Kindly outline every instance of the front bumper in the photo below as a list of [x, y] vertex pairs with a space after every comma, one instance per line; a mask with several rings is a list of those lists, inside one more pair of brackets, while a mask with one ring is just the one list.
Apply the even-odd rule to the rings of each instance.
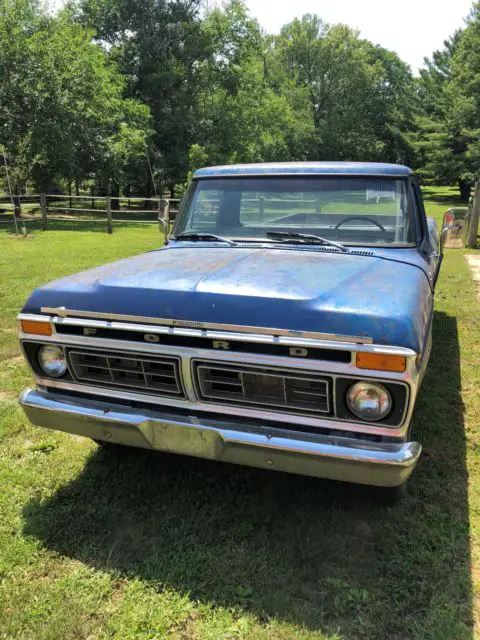
[[20, 403], [31, 422], [39, 426], [51, 428], [99, 440], [126, 445], [305, 475], [377, 486], [399, 486], [411, 475], [421, 453], [421, 445], [415, 442], [405, 443], [380, 443], [351, 438], [288, 432], [284, 428], [266, 429], [233, 420], [175, 414], [167, 406], [158, 410], [138, 409], [83, 397], [69, 396], [53, 392], [27, 389], [20, 395]]

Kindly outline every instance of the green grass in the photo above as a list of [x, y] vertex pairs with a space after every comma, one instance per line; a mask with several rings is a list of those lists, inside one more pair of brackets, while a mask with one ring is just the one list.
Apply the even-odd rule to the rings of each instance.
[[[424, 444], [424, 452], [410, 484], [408, 497], [396, 507], [379, 506], [366, 488], [141, 451], [112, 456], [89, 441], [30, 426], [17, 406], [16, 394], [32, 381], [18, 351], [15, 316], [32, 288], [55, 277], [156, 247], [161, 239], [155, 226], [118, 228], [111, 237], [100, 231], [73, 231], [67, 226], [21, 239], [0, 230], [0, 631], [0, 638], [50, 639], [145, 638], [178, 638], [186, 640], [251, 639], [457, 639], [474, 637], [479, 587], [480, 421], [480, 306], [461, 250], [451, 250], [446, 257], [438, 287], [431, 361], [415, 413], [415, 437]], [[428, 210], [439, 218], [448, 204], [429, 194]]]

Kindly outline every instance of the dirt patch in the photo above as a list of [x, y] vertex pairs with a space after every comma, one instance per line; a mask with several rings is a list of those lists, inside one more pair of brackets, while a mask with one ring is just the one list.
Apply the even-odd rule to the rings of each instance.
[[473, 274], [473, 278], [476, 283], [477, 287], [477, 297], [480, 301], [480, 254], [467, 254], [465, 257], [471, 269]]
[[5, 399], [10, 399], [15, 397], [16, 395], [16, 393], [12, 391], [0, 391], [0, 400]]
[[444, 245], [445, 248], [463, 248], [464, 246], [463, 240], [460, 238], [456, 238], [452, 238], [447, 240]]

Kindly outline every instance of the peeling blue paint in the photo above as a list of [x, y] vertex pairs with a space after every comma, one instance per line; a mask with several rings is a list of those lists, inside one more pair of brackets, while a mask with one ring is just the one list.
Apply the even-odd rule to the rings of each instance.
[[[117, 314], [167, 318], [317, 332], [371, 336], [376, 343], [408, 347], [419, 353], [426, 338], [432, 310], [433, 300], [429, 282], [423, 270], [418, 267], [421, 260], [416, 249], [393, 249], [375, 252], [376, 256], [361, 256], [338, 253], [321, 253], [297, 251], [289, 249], [250, 248], [178, 243], [163, 249], [100, 267], [53, 282], [36, 290], [27, 302], [24, 312], [39, 313], [42, 306]], [[397, 262], [381, 260], [382, 254], [401, 260]]]

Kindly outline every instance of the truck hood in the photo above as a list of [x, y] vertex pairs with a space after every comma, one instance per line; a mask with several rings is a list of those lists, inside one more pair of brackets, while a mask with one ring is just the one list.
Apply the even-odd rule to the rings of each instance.
[[416, 251], [401, 250], [403, 259], [391, 261], [400, 251], [390, 250], [388, 261], [380, 251], [373, 255], [360, 255], [259, 247], [253, 248], [179, 243], [156, 251], [120, 261], [57, 280], [34, 291], [22, 311], [39, 314], [42, 307], [64, 307], [68, 310], [84, 311], [238, 325], [371, 337], [375, 343], [407, 347], [420, 352], [429, 326], [432, 310], [432, 296], [428, 279], [418, 262]]

